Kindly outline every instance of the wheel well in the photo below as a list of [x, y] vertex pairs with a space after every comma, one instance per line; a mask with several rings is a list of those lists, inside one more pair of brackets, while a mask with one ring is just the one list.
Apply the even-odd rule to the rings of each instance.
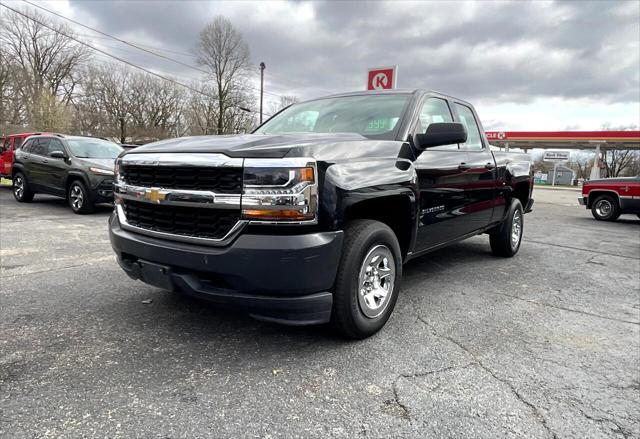
[[618, 194], [614, 192], [597, 190], [594, 190], [589, 192], [588, 204], [586, 207], [591, 208], [593, 201], [600, 196], [604, 195], [608, 195], [614, 199], [618, 205], [619, 206]]
[[409, 250], [412, 232], [411, 209], [411, 202], [409, 197], [405, 195], [391, 196], [362, 201], [349, 207], [346, 211], [344, 221], [348, 222], [355, 219], [368, 219], [380, 221], [390, 227], [397, 237], [404, 258]]
[[512, 196], [520, 200], [523, 209], [526, 209], [529, 201], [530, 195], [530, 186], [529, 182], [521, 182], [516, 184], [513, 191]]
[[83, 177], [79, 175], [69, 175], [65, 183], [65, 193], [68, 197], [69, 190], [71, 185], [74, 181], [81, 181], [86, 187], [86, 183]]

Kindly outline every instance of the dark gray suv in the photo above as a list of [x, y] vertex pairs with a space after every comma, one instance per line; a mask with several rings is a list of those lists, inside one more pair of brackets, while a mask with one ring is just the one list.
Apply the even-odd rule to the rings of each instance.
[[75, 213], [83, 214], [92, 212], [96, 203], [113, 202], [113, 180], [115, 159], [124, 150], [115, 143], [97, 138], [54, 134], [30, 136], [16, 152], [12, 173], [14, 198], [20, 202], [30, 202], [36, 193], [45, 193], [66, 198]]

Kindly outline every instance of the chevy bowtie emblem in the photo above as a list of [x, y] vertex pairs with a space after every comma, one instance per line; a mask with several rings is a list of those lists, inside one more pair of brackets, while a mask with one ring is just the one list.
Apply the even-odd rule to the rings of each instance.
[[144, 198], [154, 203], [161, 203], [159, 202], [165, 200], [167, 194], [161, 193], [159, 189], [146, 189], [144, 194]]

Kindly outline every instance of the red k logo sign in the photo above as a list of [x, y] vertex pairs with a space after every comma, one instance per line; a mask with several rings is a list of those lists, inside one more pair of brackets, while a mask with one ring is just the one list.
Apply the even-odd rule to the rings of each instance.
[[396, 75], [396, 67], [386, 67], [384, 68], [369, 69], [368, 76], [367, 90], [373, 90], [392, 89], [395, 87]]

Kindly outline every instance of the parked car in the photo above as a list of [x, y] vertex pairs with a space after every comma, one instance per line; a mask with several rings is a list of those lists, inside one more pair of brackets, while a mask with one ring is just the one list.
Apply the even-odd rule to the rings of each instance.
[[609, 221], [614, 221], [622, 214], [637, 214], [640, 219], [640, 176], [634, 177], [613, 178], [584, 181], [582, 188], [582, 194], [579, 198], [579, 203], [592, 211], [594, 218], [598, 220]]
[[21, 133], [17, 134], [14, 134], [3, 137], [0, 143], [1, 147], [0, 156], [0, 177], [7, 178], [11, 178], [15, 152], [21, 146], [25, 139], [32, 135], [42, 133]]
[[32, 135], [16, 153], [12, 173], [14, 198], [20, 202], [30, 202], [36, 193], [45, 193], [66, 198], [75, 213], [83, 214], [92, 212], [96, 203], [113, 202], [113, 180], [115, 159], [124, 150], [115, 143], [96, 138], [53, 134]]
[[318, 324], [330, 322], [343, 334], [354, 339], [370, 336], [385, 325], [398, 298], [403, 262], [472, 236], [487, 232], [494, 255], [513, 257], [521, 246], [525, 213], [531, 210], [533, 177], [530, 157], [520, 153], [492, 153], [473, 105], [458, 99], [433, 92], [394, 90], [339, 95], [291, 105], [248, 135], [190, 137], [161, 141], [126, 152], [116, 162], [115, 211], [110, 220], [110, 238], [121, 268], [131, 277], [168, 290], [179, 290], [228, 306], [235, 306], [262, 320], [294, 324]]

